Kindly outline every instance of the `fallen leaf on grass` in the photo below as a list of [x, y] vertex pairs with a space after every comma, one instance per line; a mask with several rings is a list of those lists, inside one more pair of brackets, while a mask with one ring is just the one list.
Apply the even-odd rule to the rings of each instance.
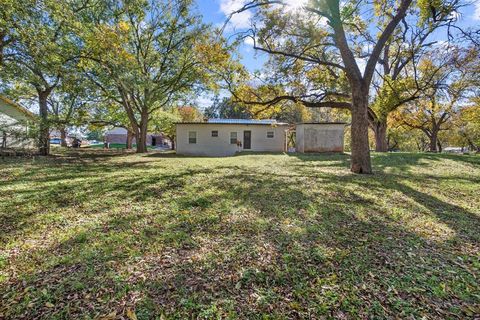
[[128, 308], [127, 307], [126, 313], [127, 317], [131, 320], [137, 320], [137, 316], [136, 316], [135, 312]]
[[105, 316], [100, 317], [99, 320], [114, 320], [116, 317], [116, 311], [112, 311], [112, 312]]

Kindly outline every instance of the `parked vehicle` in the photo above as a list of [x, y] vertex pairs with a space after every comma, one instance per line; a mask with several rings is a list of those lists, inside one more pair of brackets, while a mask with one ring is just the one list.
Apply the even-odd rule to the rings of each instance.
[[61, 139], [59, 138], [54, 138], [50, 139], [50, 144], [55, 144], [56, 146], [56, 144], [60, 145], [61, 143]]

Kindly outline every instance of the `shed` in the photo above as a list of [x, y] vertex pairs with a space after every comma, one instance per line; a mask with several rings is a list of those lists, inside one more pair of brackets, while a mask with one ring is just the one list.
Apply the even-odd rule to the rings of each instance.
[[[111, 130], [107, 131], [105, 135], [105, 142], [112, 144], [126, 144], [128, 135], [126, 128], [116, 127]], [[148, 133], [146, 142], [147, 146], [157, 147], [158, 146], [163, 146], [166, 140], [163, 134], [159, 133]], [[136, 138], [132, 136], [132, 143], [135, 144], [136, 142]]]
[[301, 153], [318, 152], [343, 152], [344, 148], [344, 130], [346, 123], [340, 122], [324, 122], [322, 123], [302, 123], [296, 124], [296, 151]]

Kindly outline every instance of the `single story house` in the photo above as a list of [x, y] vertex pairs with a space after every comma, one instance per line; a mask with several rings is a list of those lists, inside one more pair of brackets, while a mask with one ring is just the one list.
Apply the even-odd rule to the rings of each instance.
[[35, 139], [31, 138], [29, 132], [31, 126], [35, 120], [35, 115], [18, 104], [5, 97], [0, 95], [0, 148], [31, 148], [35, 147]]
[[210, 119], [205, 122], [182, 122], [176, 124], [176, 154], [189, 155], [216, 156], [228, 156], [243, 151], [266, 152], [287, 152], [287, 134], [296, 131], [295, 145], [296, 151], [301, 153], [314, 152], [343, 152], [345, 123], [301, 123], [294, 126], [274, 120], [215, 119]]
[[[105, 133], [105, 142], [112, 144], [126, 144], [127, 140], [127, 130], [124, 128], [117, 127], [110, 130]], [[163, 146], [166, 140], [163, 134], [147, 134], [147, 146]], [[132, 138], [132, 144], [136, 143], [135, 137]]]
[[286, 132], [290, 126], [286, 123], [281, 123], [274, 120], [255, 120], [233, 119], [210, 119], [205, 122], [184, 122], [176, 124], [176, 154], [191, 155], [216, 156], [226, 156], [234, 154], [241, 151], [271, 152], [282, 152], [286, 150]]

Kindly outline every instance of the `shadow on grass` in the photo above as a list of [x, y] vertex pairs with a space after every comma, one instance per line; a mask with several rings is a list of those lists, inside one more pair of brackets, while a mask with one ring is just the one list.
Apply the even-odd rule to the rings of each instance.
[[[365, 177], [348, 174], [340, 175], [327, 171], [311, 172], [307, 166], [294, 167], [298, 162], [284, 164], [279, 172], [262, 172], [238, 165], [217, 165], [211, 168], [189, 168], [173, 173], [158, 173], [153, 162], [150, 167], [141, 163], [131, 168], [126, 164], [110, 171], [93, 163], [82, 167], [82, 177], [91, 179], [83, 182], [71, 178], [50, 180], [34, 175], [27, 178], [41, 182], [62, 181], [44, 188], [39, 186], [22, 190], [7, 210], [22, 210], [30, 215], [18, 220], [1, 221], [0, 225], [10, 225], [8, 238], [22, 236], [25, 226], [43, 212], [39, 208], [45, 203], [51, 203], [51, 210], [71, 209], [81, 212], [68, 227], [55, 221], [48, 227], [66, 234], [37, 249], [23, 251], [4, 264], [17, 271], [0, 284], [0, 314], [7, 318], [61, 318], [96, 317], [109, 314], [124, 315], [127, 307], [135, 310], [139, 319], [155, 318], [163, 314], [170, 318], [258, 318], [269, 316], [281, 318], [358, 318], [421, 317], [426, 315], [439, 318], [472, 316], [478, 297], [478, 270], [479, 216], [465, 208], [449, 204], [406, 183], [403, 176], [381, 174]], [[433, 224], [446, 225], [455, 232], [446, 238], [429, 237], [412, 227], [407, 216], [397, 215], [403, 210], [414, 213], [420, 224], [433, 217]], [[313, 166], [323, 167], [323, 162], [342, 171], [348, 160], [346, 155], [296, 157], [302, 161], [311, 161]], [[375, 159], [375, 164], [382, 170], [390, 166], [390, 159]], [[75, 201], [54, 198], [65, 190]], [[93, 201], [99, 197], [105, 202], [101, 209], [95, 208], [101, 202]], [[415, 166], [419, 159], [399, 165]], [[27, 266], [34, 261], [36, 271]], [[81, 222], [89, 216], [95, 216], [87, 222]], [[54, 174], [60, 179], [61, 169]]]

